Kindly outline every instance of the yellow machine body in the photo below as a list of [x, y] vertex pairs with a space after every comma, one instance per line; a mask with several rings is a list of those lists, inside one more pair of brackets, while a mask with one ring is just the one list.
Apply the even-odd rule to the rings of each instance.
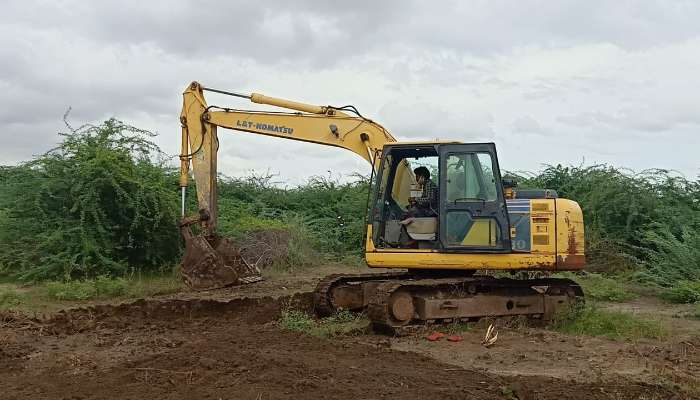
[[[180, 185], [182, 189], [184, 217], [185, 191], [190, 175], [190, 166], [196, 183], [199, 216], [185, 218], [183, 225], [201, 224], [202, 236], [207, 238], [211, 246], [207, 247], [203, 240], [199, 248], [213, 262], [224, 265], [213, 244], [216, 236], [217, 206], [216, 180], [217, 176], [218, 127], [250, 133], [344, 148], [357, 154], [371, 164], [374, 177], [388, 173], [379, 168], [388, 148], [434, 146], [437, 152], [442, 147], [472, 145], [451, 141], [429, 142], [399, 142], [381, 125], [360, 115], [354, 107], [318, 106], [256, 94], [246, 95], [206, 88], [195, 81], [185, 89], [180, 118], [182, 129]], [[581, 270], [585, 264], [583, 215], [578, 204], [571, 200], [555, 198], [518, 199], [511, 189], [500, 188], [499, 200], [503, 201], [505, 192], [509, 198], [498, 209], [507, 209], [507, 216], [501, 219], [509, 231], [510, 239], [501, 232], [501, 243], [511, 242], [510, 248], [494, 252], [469, 250], [470, 246], [487, 245], [495, 240], [493, 221], [475, 219], [470, 231], [458, 244], [463, 245], [461, 250], [447, 250], [438, 245], [433, 248], [394, 248], [375, 243], [376, 236], [372, 222], [368, 220], [365, 255], [368, 266], [374, 268], [398, 268], [468, 270], [487, 269], [510, 270]], [[208, 106], [203, 93], [208, 90], [244, 98], [256, 103], [285, 108], [288, 112], [272, 112], [250, 111]], [[395, 165], [391, 192], [397, 206], [404, 209], [408, 203], [412, 185], [416, 182], [409, 162], [405, 160]], [[494, 146], [493, 148], [494, 170], [498, 167]], [[494, 180], [500, 184], [500, 172]], [[204, 270], [204, 265], [193, 269]]]
[[[527, 216], [531, 228], [528, 234], [531, 246], [528, 252], [515, 250], [505, 254], [494, 254], [490, 253], [476, 254], [445, 253], [435, 249], [377, 249], [374, 244], [371, 224], [367, 228], [365, 256], [368, 266], [374, 268], [463, 269], [532, 270], [580, 270], [585, 266], [583, 213], [577, 203], [567, 199], [532, 199], [527, 201], [532, 212]], [[486, 234], [480, 239], [487, 241], [491, 240], [490, 235]], [[511, 237], [515, 238], [518, 233], [511, 228]]]

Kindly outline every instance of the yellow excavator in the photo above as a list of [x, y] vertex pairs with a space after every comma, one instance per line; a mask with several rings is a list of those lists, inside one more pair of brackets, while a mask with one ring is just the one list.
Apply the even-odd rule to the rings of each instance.
[[[329, 315], [341, 309], [365, 311], [376, 328], [394, 331], [425, 324], [472, 320], [487, 316], [525, 315], [546, 320], [563, 307], [569, 307], [583, 299], [582, 289], [572, 280], [551, 278], [515, 279], [474, 274], [477, 270], [523, 271], [569, 271], [582, 269], [585, 265], [583, 214], [575, 201], [559, 198], [553, 190], [519, 190], [514, 182], [502, 178], [494, 143], [462, 143], [454, 141], [399, 142], [381, 125], [365, 117], [353, 106], [318, 106], [256, 94], [244, 94], [205, 87], [195, 81], [185, 89], [181, 117], [181, 186], [183, 219], [179, 227], [185, 240], [185, 252], [180, 271], [186, 283], [195, 290], [257, 282], [262, 279], [259, 271], [243, 259], [232, 242], [217, 234], [217, 175], [218, 127], [244, 132], [338, 147], [352, 151], [372, 164], [365, 247], [367, 267], [385, 269], [390, 272], [333, 275], [321, 280], [314, 293], [314, 307], [320, 316]], [[284, 109], [280, 111], [254, 111], [207, 105], [204, 92], [214, 92]], [[198, 214], [185, 216], [185, 201], [190, 171], [196, 184]], [[425, 197], [428, 191], [432, 201], [416, 201]]]

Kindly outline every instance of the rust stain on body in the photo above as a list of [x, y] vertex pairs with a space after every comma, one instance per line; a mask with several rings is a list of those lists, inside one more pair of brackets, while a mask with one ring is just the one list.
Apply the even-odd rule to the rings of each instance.
[[577, 245], [576, 234], [575, 229], [570, 229], [569, 231], [568, 240], [567, 253], [571, 255], [572, 254], [576, 254], [577, 252]]
[[560, 256], [562, 255], [557, 256], [557, 266], [559, 270], [577, 269], [581, 269], [586, 265], [585, 255], [579, 254], [570, 254], [565, 256]]

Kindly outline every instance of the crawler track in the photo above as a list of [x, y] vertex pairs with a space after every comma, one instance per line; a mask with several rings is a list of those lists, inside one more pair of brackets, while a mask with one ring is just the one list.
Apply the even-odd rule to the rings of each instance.
[[351, 309], [366, 311], [376, 331], [398, 334], [410, 332], [427, 324], [437, 324], [473, 320], [484, 317], [524, 315], [546, 320], [552, 317], [554, 313], [583, 301], [583, 292], [579, 285], [569, 279], [538, 279], [528, 280], [498, 279], [488, 276], [424, 278], [408, 273], [396, 274], [383, 274], [335, 275], [321, 281], [314, 294], [314, 307], [320, 316], [330, 315], [339, 308], [334, 304], [334, 296], [339, 288], [354, 290], [355, 297], [360, 298]]
[[392, 279], [407, 278], [411, 276], [408, 272], [389, 272], [387, 273], [342, 274], [336, 274], [330, 275], [322, 279], [318, 284], [314, 292], [314, 307], [317, 314], [322, 317], [327, 317], [337, 312], [337, 308], [333, 302], [332, 292], [335, 287], [353, 282], [364, 282], [388, 280]]
[[[441, 324], [473, 320], [485, 317], [524, 315], [536, 318], [548, 319], [564, 307], [569, 307], [583, 300], [583, 293], [579, 285], [569, 279], [548, 279], [526, 280], [496, 279], [489, 277], [472, 277], [474, 278], [438, 279], [425, 279], [401, 282], [391, 281], [380, 285], [369, 302], [367, 312], [375, 330], [397, 334], [409, 333], [426, 324]], [[392, 301], [399, 294], [403, 294], [405, 299], [409, 296], [416, 301], [431, 301], [440, 303], [444, 312], [431, 315], [428, 319], [423, 315], [429, 312], [415, 312], [411, 319], [400, 319], [393, 315], [395, 311]], [[453, 303], [471, 299], [476, 307], [459, 307]], [[452, 307], [445, 310], [443, 304]], [[497, 307], [502, 303], [506, 307]]]

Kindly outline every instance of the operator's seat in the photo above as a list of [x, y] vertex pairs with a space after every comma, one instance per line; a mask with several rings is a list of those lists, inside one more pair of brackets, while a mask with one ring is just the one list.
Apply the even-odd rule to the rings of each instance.
[[416, 217], [410, 224], [406, 225], [406, 230], [408, 234], [413, 240], [424, 241], [434, 241], [436, 237], [438, 223], [436, 217]]

